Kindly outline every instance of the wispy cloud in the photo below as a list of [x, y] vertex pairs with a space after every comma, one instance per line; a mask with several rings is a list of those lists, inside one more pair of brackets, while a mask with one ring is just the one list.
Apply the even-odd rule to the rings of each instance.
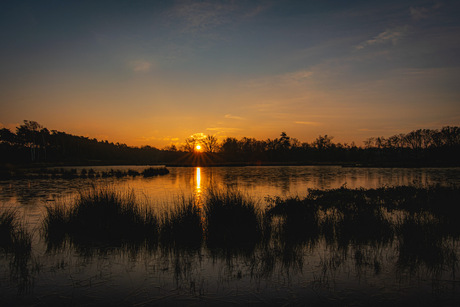
[[137, 61], [131, 61], [129, 65], [133, 72], [149, 72], [153, 67], [153, 63], [148, 61], [143, 60], [139, 60]]
[[418, 20], [428, 18], [428, 14], [429, 10], [427, 8], [423, 7], [410, 7], [410, 13], [411, 17], [415, 20]]
[[306, 125], [317, 126], [321, 124], [319, 122], [303, 121], [296, 121], [293, 123], [304, 125]]
[[435, 10], [439, 9], [442, 5], [442, 3], [438, 2], [436, 2], [433, 6], [429, 7], [410, 7], [410, 14], [413, 20], [417, 21], [420, 20], [429, 18], [433, 14]]
[[373, 132], [378, 131], [380, 130], [373, 129], [363, 128], [359, 128], [361, 129], [357, 129], [357, 131], [364, 132]]
[[191, 2], [187, 1], [185, 2], [181, 2], [177, 5], [175, 7], [172, 13], [173, 17], [178, 19], [183, 22], [183, 32], [190, 33], [200, 33], [214, 28], [222, 24], [229, 23], [231, 19], [230, 13], [235, 10], [235, 6], [231, 4], [223, 4], [215, 2]]
[[284, 81], [289, 83], [294, 82], [300, 82], [305, 80], [306, 79], [310, 78], [313, 74], [313, 72], [308, 70], [300, 70], [302, 71], [297, 71], [289, 73], [284, 74], [280, 76], [280, 79]]
[[168, 136], [159, 137], [151, 136], [141, 136], [136, 138], [136, 141], [146, 142], [157, 141], [178, 141], [179, 139], [180, 138]]
[[207, 135], [203, 133], [199, 132], [201, 133], [195, 133], [189, 136], [192, 138], [197, 139], [195, 140], [200, 140], [206, 138]]
[[206, 128], [206, 130], [211, 131], [212, 131], [218, 134], [225, 133], [230, 133], [239, 131], [243, 130], [241, 128], [229, 127], [208, 127], [210, 128]]
[[298, 71], [290, 72], [282, 74], [253, 79], [246, 82], [246, 86], [251, 87], [262, 87], [272, 85], [289, 86], [302, 84], [303, 83], [313, 76], [313, 71], [307, 70], [300, 70]]
[[243, 120], [244, 120], [244, 118], [239, 116], [235, 116], [230, 114], [226, 114], [224, 117], [228, 119]]
[[183, 24], [182, 32], [196, 34], [206, 32], [222, 25], [229, 24], [244, 18], [250, 18], [255, 17], [272, 5], [269, 3], [261, 5], [244, 4], [236, 1], [201, 1], [197, 2], [193, 1], [179, 1], [169, 15], [174, 19], [176, 19]]
[[408, 30], [408, 26], [403, 26], [405, 27], [399, 27], [391, 29], [389, 29], [379, 34], [373, 38], [365, 41], [355, 47], [358, 50], [360, 50], [370, 46], [376, 45], [380, 45], [388, 43], [396, 44], [398, 40], [399, 40], [406, 34]]

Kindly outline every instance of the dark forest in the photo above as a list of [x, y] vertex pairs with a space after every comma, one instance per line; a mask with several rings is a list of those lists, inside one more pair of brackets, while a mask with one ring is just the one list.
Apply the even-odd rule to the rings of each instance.
[[[6, 128], [0, 129], [0, 145], [1, 165], [98, 165], [121, 164], [161, 164], [179, 166], [255, 165], [301, 165], [332, 164], [350, 166], [393, 166], [408, 167], [431, 166], [458, 166], [460, 153], [460, 127], [447, 126], [440, 129], [421, 129], [388, 137], [373, 137], [366, 140], [363, 145], [335, 143], [332, 136], [319, 136], [311, 142], [302, 142], [282, 132], [278, 138], [263, 140], [245, 137], [240, 139], [228, 137], [220, 141], [214, 136], [198, 139], [191, 137], [185, 140], [184, 145], [178, 148], [174, 145], [159, 149], [150, 146], [132, 147], [122, 144], [98, 140], [54, 130], [49, 130], [36, 122], [26, 120], [14, 132]], [[204, 152], [197, 152], [194, 147], [199, 144]]]

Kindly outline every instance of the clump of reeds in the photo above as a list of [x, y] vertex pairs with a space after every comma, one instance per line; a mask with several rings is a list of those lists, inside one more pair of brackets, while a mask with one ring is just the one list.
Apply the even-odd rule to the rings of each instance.
[[151, 167], [142, 171], [142, 176], [145, 177], [151, 177], [155, 176], [164, 175], [169, 173], [169, 170], [165, 167], [157, 168]]
[[197, 203], [192, 199], [188, 199], [182, 198], [179, 204], [170, 209], [164, 213], [162, 220], [160, 234], [160, 240], [163, 247], [186, 248], [200, 248], [203, 240], [203, 228], [201, 211]]
[[24, 228], [21, 224], [17, 215], [17, 211], [10, 209], [0, 208], [0, 249], [7, 253], [13, 253], [16, 258], [26, 258], [30, 255], [31, 251], [31, 243], [32, 237]]
[[30, 271], [30, 266], [32, 254], [32, 235], [26, 230], [24, 226], [19, 220], [17, 210], [0, 207], [0, 252], [4, 252], [10, 262], [10, 278], [13, 280], [18, 281], [18, 293], [28, 292], [33, 282], [33, 277]]
[[301, 199], [298, 197], [290, 197], [286, 199], [275, 198], [269, 199], [270, 205], [266, 211], [267, 216], [272, 217], [278, 217], [278, 230], [279, 239], [285, 244], [314, 243], [318, 241], [320, 233], [319, 222], [319, 208], [317, 204], [307, 199]]
[[0, 243], [3, 248], [4, 248], [11, 245], [14, 239], [14, 234], [16, 233], [17, 227], [17, 222], [16, 213], [14, 210], [8, 209], [2, 209], [2, 212], [0, 214]]
[[399, 267], [413, 271], [422, 264], [431, 269], [437, 271], [442, 271], [447, 266], [452, 267], [458, 263], [456, 256], [452, 257], [455, 253], [455, 247], [449, 244], [445, 232], [444, 225], [430, 214], [420, 214], [407, 216], [402, 220], [396, 229], [399, 240], [398, 252], [399, 252], [397, 263]]
[[45, 237], [49, 246], [60, 246], [68, 237], [72, 243], [85, 246], [105, 244], [118, 245], [141, 243], [146, 240], [155, 240], [158, 233], [158, 221], [152, 209], [143, 208], [137, 203], [133, 192], [122, 193], [107, 187], [95, 187], [87, 191], [81, 193], [74, 204], [66, 207], [57, 205], [52, 207], [48, 207], [44, 222]]
[[212, 189], [208, 193], [204, 206], [204, 210], [206, 221], [206, 237], [208, 247], [215, 248], [231, 249], [240, 248], [248, 250], [255, 247], [262, 237], [262, 213], [257, 209], [255, 201], [247, 197], [244, 197], [240, 192], [231, 190], [224, 191], [220, 191]]
[[355, 246], [358, 245], [374, 245], [376, 246], [390, 243], [394, 237], [394, 228], [388, 220], [383, 215], [379, 207], [368, 206], [370, 208], [355, 207], [354, 211], [347, 210], [346, 212], [338, 210], [338, 214], [332, 217], [333, 221], [334, 237], [340, 247], [346, 249], [351, 244]]
[[68, 170], [62, 169], [61, 171], [61, 175], [63, 179], [73, 179], [78, 178], [77, 170], [76, 169], [72, 169]]
[[114, 177], [119, 178], [128, 177], [135, 177], [139, 176], [148, 177], [163, 175], [169, 174], [169, 170], [165, 167], [150, 167], [141, 172], [132, 169], [124, 170], [117, 170], [111, 169], [107, 171], [98, 171], [92, 168], [86, 169], [85, 167], [78, 170], [74, 168], [69, 169], [59, 168], [22, 169], [15, 169], [8, 167], [0, 167], [0, 179], [22, 179], [20, 178], [38, 179], [42, 178], [49, 179], [59, 178], [66, 179], [74, 179], [81, 178], [86, 179]]
[[[349, 247], [356, 248], [355, 258], [357, 264], [370, 262], [359, 253], [370, 246], [383, 246], [399, 240], [399, 263], [408, 266], [418, 263], [435, 267], [440, 263], [446, 263], [455, 252], [452, 248], [446, 249], [444, 245], [446, 238], [458, 239], [458, 200], [459, 189], [427, 188], [408, 188], [354, 189], [312, 190], [306, 198], [292, 197], [284, 199], [274, 198], [266, 211], [259, 210], [256, 202], [234, 190], [208, 190], [202, 206], [193, 200], [184, 198], [166, 210], [160, 219], [152, 211], [139, 206], [132, 192], [118, 192], [109, 188], [100, 187], [81, 193], [73, 205], [48, 207], [44, 223], [45, 237], [50, 247], [58, 247], [67, 242], [81, 246], [95, 247], [129, 245], [139, 248], [145, 242], [158, 242], [164, 248], [198, 250], [204, 243], [211, 253], [224, 256], [253, 255], [257, 247], [265, 248], [268, 263], [267, 267], [273, 267], [275, 258], [281, 258], [284, 264], [290, 265], [300, 263], [303, 247], [314, 244], [323, 238], [328, 245], [343, 251]], [[405, 219], [397, 224], [398, 215]], [[4, 221], [9, 221], [7, 213]]]

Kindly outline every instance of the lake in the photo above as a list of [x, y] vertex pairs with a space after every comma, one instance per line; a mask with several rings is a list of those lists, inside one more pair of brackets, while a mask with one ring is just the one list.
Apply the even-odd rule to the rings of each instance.
[[[99, 305], [103, 303], [119, 305], [196, 304], [215, 305], [228, 304], [295, 304], [352, 305], [417, 303], [421, 305], [441, 304], [454, 305], [460, 303], [459, 268], [460, 246], [456, 235], [446, 234], [433, 249], [439, 252], [434, 260], [428, 256], [406, 253], [399, 237], [360, 242], [350, 241], [344, 246], [320, 236], [315, 242], [305, 242], [289, 245], [282, 241], [247, 250], [233, 251], [205, 247], [188, 249], [157, 246], [124, 248], [113, 247], [81, 249], [68, 245], [60, 250], [48, 250], [40, 229], [46, 205], [71, 203], [79, 192], [93, 185], [109, 185], [119, 190], [133, 189], [138, 200], [161, 211], [183, 196], [202, 200], [210, 188], [235, 189], [256, 200], [261, 208], [267, 207], [266, 197], [307, 196], [308, 189], [355, 188], [373, 188], [412, 185], [423, 187], [437, 185], [460, 186], [460, 168], [350, 168], [331, 166], [266, 166], [252, 167], [169, 168], [170, 174], [151, 178], [133, 177], [118, 178], [9, 180], [0, 182], [0, 201], [3, 206], [17, 208], [27, 227], [33, 233], [32, 256], [22, 262], [8, 254], [0, 255], [0, 303], [23, 305], [71, 303], [75, 305]], [[91, 167], [98, 172], [112, 168], [143, 170], [145, 166]]]

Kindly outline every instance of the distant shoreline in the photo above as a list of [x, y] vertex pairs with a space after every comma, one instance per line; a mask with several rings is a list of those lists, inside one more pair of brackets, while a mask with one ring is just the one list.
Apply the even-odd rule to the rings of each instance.
[[80, 162], [58, 163], [42, 163], [20, 164], [0, 164], [0, 172], [16, 171], [20, 170], [23, 171], [53, 168], [58, 168], [62, 167], [66, 168], [73, 167], [83, 168], [102, 167], [113, 167], [113, 168], [125, 166], [165, 167], [243, 167], [266, 166], [334, 166], [346, 168], [451, 168], [460, 167], [460, 164], [442, 163], [367, 163], [351, 162], [347, 163], [333, 162], [236, 162], [214, 163], [149, 163], [151, 164], [142, 163], [138, 164], [127, 161], [123, 163], [120, 161], [110, 161], [106, 162], [98, 161], [84, 161]]

